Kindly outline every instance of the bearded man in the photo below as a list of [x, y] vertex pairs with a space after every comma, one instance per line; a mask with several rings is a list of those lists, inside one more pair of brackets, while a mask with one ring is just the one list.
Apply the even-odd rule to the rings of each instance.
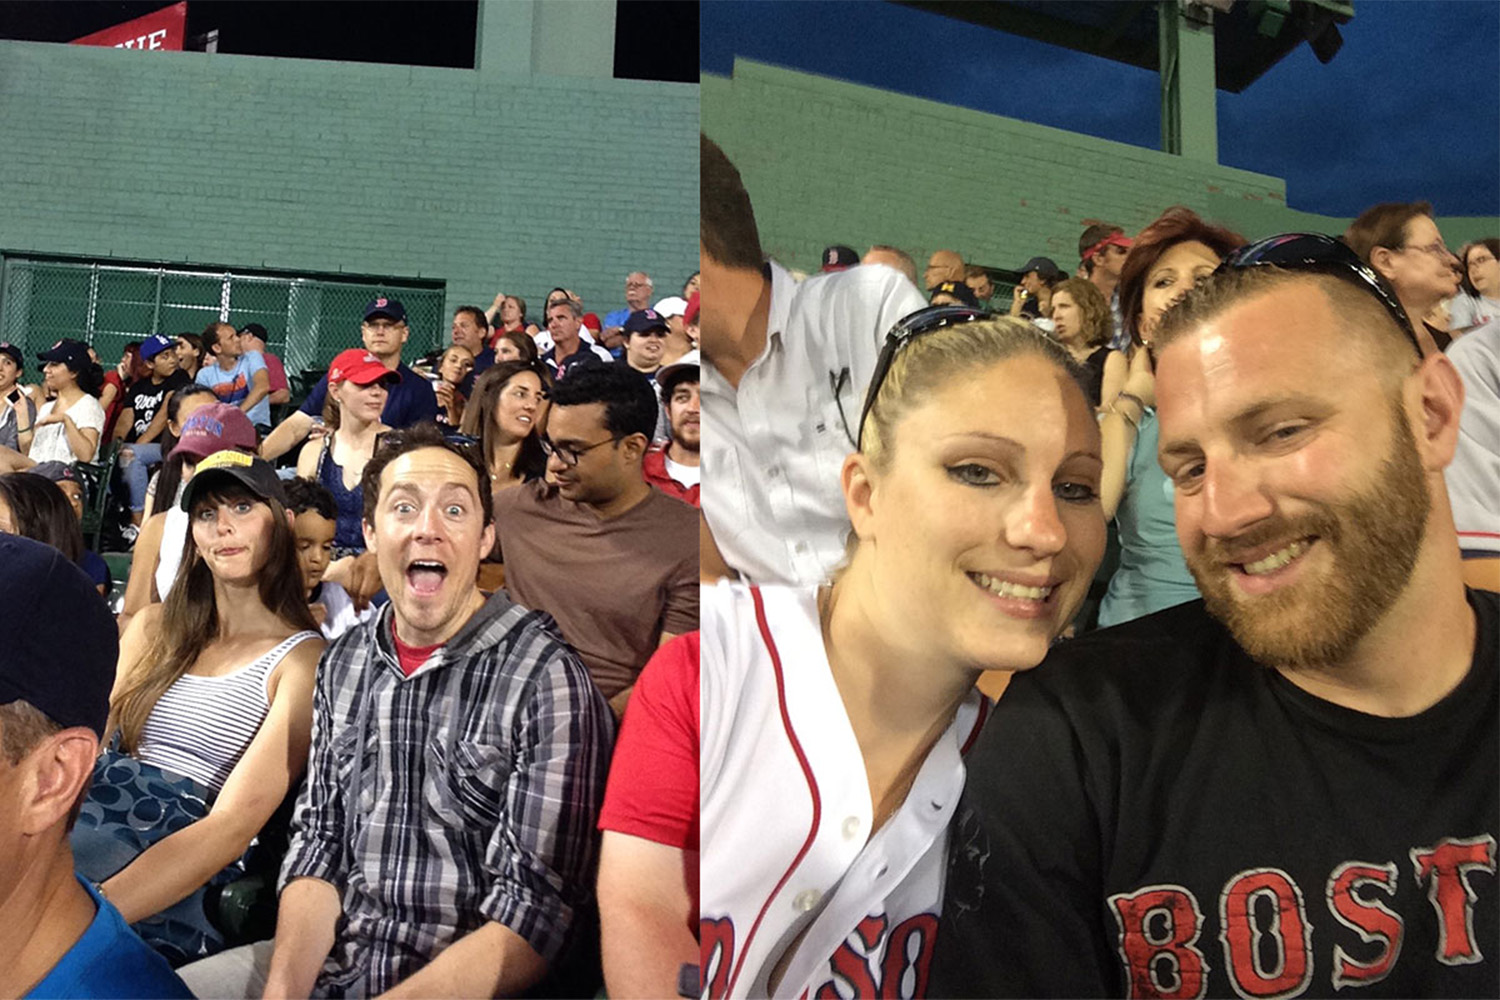
[[1060, 646], [1039, 669], [1015, 677], [968, 760], [970, 780], [957, 816], [930, 996], [1326, 996], [1352, 986], [1359, 996], [1494, 996], [1500, 983], [1500, 891], [1495, 878], [1500, 815], [1500, 678], [1496, 594], [1466, 589], [1443, 473], [1454, 451], [1464, 391], [1451, 363], [1440, 354], [1424, 355], [1393, 291], [1349, 250], [1321, 236], [1278, 236], [1235, 252], [1217, 274], [1165, 316], [1156, 343], [1160, 462], [1174, 484], [1178, 540], [1204, 598]]

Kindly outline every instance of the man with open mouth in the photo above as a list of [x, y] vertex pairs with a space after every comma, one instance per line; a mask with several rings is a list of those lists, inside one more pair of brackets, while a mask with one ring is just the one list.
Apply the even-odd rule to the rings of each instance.
[[1350, 986], [1370, 996], [1495, 996], [1500, 982], [1500, 889], [1496, 880], [1500, 806], [1500, 597], [1464, 586], [1460, 548], [1443, 474], [1455, 451], [1464, 390], [1452, 363], [1423, 342], [1392, 288], [1344, 245], [1322, 235], [1287, 234], [1242, 247], [1162, 318], [1155, 341], [1160, 464], [1174, 485], [1177, 537], [1203, 598], [1062, 645], [1037, 669], [1015, 677], [975, 748], [954, 831], [931, 996], [1326, 996]]
[[597, 816], [613, 739], [613, 719], [587, 671], [546, 615], [517, 605], [502, 591], [487, 600], [475, 585], [479, 556], [493, 544], [487, 469], [471, 448], [447, 441], [433, 424], [387, 433], [363, 473], [364, 531], [391, 602], [376, 617], [351, 629], [332, 646], [319, 667], [308, 778], [297, 804], [285, 863], [276, 939], [223, 953], [183, 972], [200, 996], [371, 996], [395, 989], [412, 996], [576, 995], [567, 975], [588, 963], [569, 959], [584, 942], [571, 920], [590, 898]]

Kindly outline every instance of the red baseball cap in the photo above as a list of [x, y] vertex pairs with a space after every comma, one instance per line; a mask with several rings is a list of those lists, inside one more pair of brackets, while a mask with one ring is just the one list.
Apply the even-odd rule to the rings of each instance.
[[686, 310], [684, 316], [684, 321], [687, 325], [696, 323], [699, 315], [700, 307], [700, 293], [696, 291], [689, 297]]
[[365, 386], [385, 378], [389, 382], [400, 381], [400, 372], [388, 368], [373, 354], [361, 348], [351, 348], [342, 352], [333, 359], [328, 370], [327, 379], [330, 389], [344, 381], [351, 381], [360, 386]]

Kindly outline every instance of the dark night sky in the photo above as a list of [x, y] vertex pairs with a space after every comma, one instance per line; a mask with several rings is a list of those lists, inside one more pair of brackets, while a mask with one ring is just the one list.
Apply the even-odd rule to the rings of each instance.
[[[1290, 207], [1332, 216], [1352, 216], [1378, 201], [1431, 200], [1439, 216], [1500, 215], [1500, 3], [1486, 0], [1357, 0], [1353, 19], [1341, 28], [1345, 46], [1327, 66], [1302, 44], [1241, 94], [1218, 93], [1220, 163], [1286, 179]], [[1131, 144], [1160, 149], [1158, 75], [1154, 72], [877, 0], [837, 3], [721, 1], [702, 5], [702, 69], [726, 76], [738, 56]]]
[[[326, 0], [279, 2], [232, 0], [189, 0], [187, 32], [189, 39], [218, 28], [220, 53], [472, 68], [478, 0], [426, 0], [422, 2], [330, 2]], [[697, 82], [697, 3], [668, 0], [626, 0], [617, 5], [616, 77]], [[64, 42], [168, 6], [163, 0], [121, 2], [117, 0], [0, 0], [0, 38]], [[638, 51], [644, 46], [654, 50], [652, 60], [629, 59], [628, 69], [620, 66], [619, 51]]]

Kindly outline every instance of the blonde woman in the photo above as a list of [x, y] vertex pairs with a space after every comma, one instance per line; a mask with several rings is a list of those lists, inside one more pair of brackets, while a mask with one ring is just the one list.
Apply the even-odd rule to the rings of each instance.
[[1096, 418], [1061, 347], [1026, 322], [946, 305], [911, 314], [895, 326], [877, 363], [859, 426], [858, 451], [843, 462], [842, 487], [853, 530], [847, 566], [822, 588], [750, 587], [725, 582], [705, 592], [701, 645], [701, 935], [705, 994], [710, 997], [832, 996], [852, 987], [860, 996], [923, 996], [943, 886], [948, 826], [965, 780], [963, 753], [988, 710], [975, 684], [985, 672], [1033, 668], [1078, 609], [1102, 554], [1106, 532], [1098, 496], [1101, 462]]

